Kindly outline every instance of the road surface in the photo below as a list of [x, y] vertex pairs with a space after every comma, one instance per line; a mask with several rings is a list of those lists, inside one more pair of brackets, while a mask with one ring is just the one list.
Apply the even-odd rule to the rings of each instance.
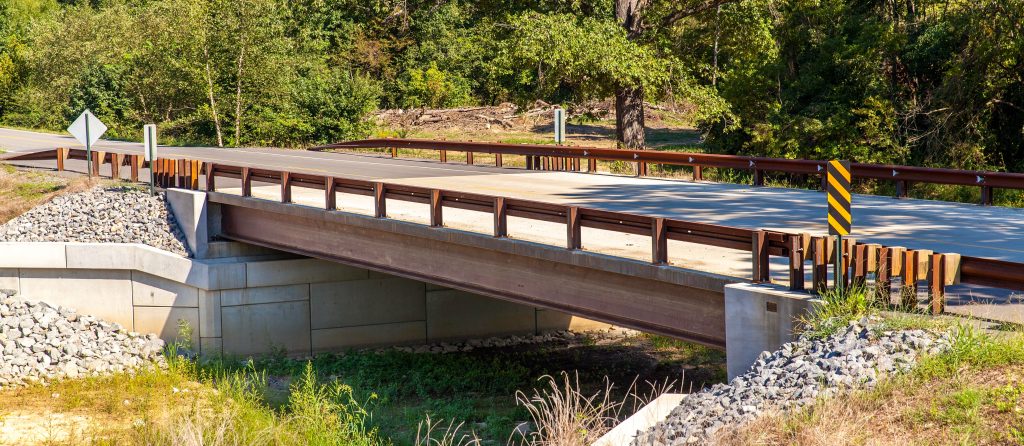
[[[179, 147], [160, 147], [161, 153], [218, 163], [396, 183], [494, 195], [756, 229], [826, 234], [826, 196], [817, 191], [594, 174], [532, 171], [417, 160], [399, 160], [368, 155], [311, 152], [298, 150]], [[862, 241], [1020, 262], [1024, 262], [1024, 210], [924, 200], [854, 195], [854, 237]], [[947, 309], [995, 319], [1024, 321], [1024, 304], [1019, 296], [996, 290], [963, 286], [950, 289]], [[744, 255], [681, 249], [674, 252], [687, 258], [670, 259], [674, 264], [742, 276], [749, 276], [749, 260]], [[79, 146], [71, 137], [0, 128], [0, 147], [9, 152], [25, 152]], [[604, 240], [589, 239], [612, 250], [617, 245], [630, 246], [613, 253], [629, 257], [649, 255], [649, 242], [610, 235]], [[141, 144], [101, 140], [96, 149], [115, 149], [122, 152], [143, 153]], [[542, 239], [546, 236], [564, 238], [564, 229], [534, 227], [525, 229]], [[53, 169], [53, 161], [19, 161], [20, 165]], [[68, 170], [85, 171], [84, 161], [67, 161]], [[477, 217], [467, 217], [466, 228], [489, 222], [476, 222]], [[296, 190], [296, 198], [307, 194], [300, 188]], [[388, 206], [396, 214], [402, 205]]]

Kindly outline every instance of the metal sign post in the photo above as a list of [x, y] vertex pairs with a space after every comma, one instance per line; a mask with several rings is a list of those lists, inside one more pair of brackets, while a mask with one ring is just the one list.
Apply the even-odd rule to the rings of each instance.
[[836, 289], [842, 294], [845, 281], [843, 267], [842, 237], [850, 234], [852, 228], [851, 191], [851, 173], [849, 161], [833, 160], [828, 162], [827, 173], [827, 192], [828, 208], [827, 215], [829, 234], [836, 236], [835, 253], [835, 272], [834, 276]]
[[150, 163], [150, 191], [151, 195], [155, 195], [155, 175], [153, 165], [158, 156], [157, 147], [156, 124], [148, 124], [143, 127], [144, 139], [144, 160]]
[[561, 145], [565, 143], [565, 125], [566, 127], [565, 118], [565, 110], [561, 108], [554, 109], [554, 126], [555, 144]]
[[[93, 176], [92, 147], [107, 130], [106, 125], [92, 114], [87, 108], [67, 129], [68, 132], [86, 147], [87, 157], [86, 156], [88, 176]], [[96, 173], [98, 176], [98, 167]]]

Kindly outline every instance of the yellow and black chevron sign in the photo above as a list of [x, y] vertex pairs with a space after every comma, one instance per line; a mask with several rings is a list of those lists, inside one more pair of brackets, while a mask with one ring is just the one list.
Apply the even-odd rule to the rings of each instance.
[[828, 185], [827, 189], [829, 234], [846, 236], [851, 232], [852, 226], [851, 201], [851, 174], [849, 161], [832, 160], [828, 162], [827, 173], [827, 179]]

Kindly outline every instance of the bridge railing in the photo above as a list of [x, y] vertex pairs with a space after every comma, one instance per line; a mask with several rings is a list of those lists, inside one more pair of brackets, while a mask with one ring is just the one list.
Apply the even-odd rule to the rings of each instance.
[[[743, 170], [752, 172], [754, 186], [764, 185], [764, 173], [769, 172], [820, 176], [823, 190], [825, 183], [826, 161], [786, 159], [714, 154], [642, 150], [634, 150], [544, 145], [384, 138], [344, 142], [316, 147], [310, 150], [351, 149], [382, 149], [390, 151], [392, 157], [398, 157], [398, 149], [438, 150], [440, 161], [447, 161], [447, 152], [465, 152], [468, 164], [474, 164], [472, 153], [495, 154], [495, 166], [503, 167], [502, 155], [515, 155], [526, 156], [526, 169], [584, 171], [582, 160], [586, 160], [586, 172], [597, 172], [597, 160], [633, 162], [637, 164], [636, 172], [642, 176], [647, 174], [647, 164], [655, 164], [693, 167], [694, 180], [703, 180], [703, 168], [708, 167]], [[1024, 174], [1014, 173], [859, 163], [851, 163], [852, 178], [895, 182], [896, 197], [907, 198], [912, 183], [927, 183], [979, 187], [981, 192], [981, 205], [992, 205], [994, 189], [1013, 189], [1024, 190]]]
[[[787, 273], [781, 280], [794, 290], [820, 291], [828, 285], [830, 269], [837, 255], [841, 256], [845, 282], [850, 285], [865, 284], [872, 277], [875, 288], [892, 294], [895, 279], [901, 282], [898, 294], [904, 306], [916, 305], [918, 284], [926, 282], [931, 312], [943, 311], [946, 286], [967, 284], [1011, 290], [1024, 291], [1024, 263], [1006, 261], [859, 242], [846, 237], [839, 253], [835, 252], [832, 237], [741, 228], [489, 195], [314, 174], [211, 163], [198, 160], [161, 158], [147, 164], [138, 154], [95, 153], [91, 171], [97, 175], [102, 164], [110, 163], [111, 178], [121, 179], [119, 169], [126, 165], [131, 167], [130, 179], [137, 180], [140, 168], [151, 167], [158, 187], [187, 189], [217, 191], [217, 178], [238, 179], [242, 196], [252, 197], [253, 183], [280, 185], [280, 201], [291, 203], [295, 187], [324, 191], [323, 210], [337, 211], [339, 193], [373, 196], [373, 216], [387, 219], [387, 202], [393, 200], [429, 204], [429, 226], [444, 227], [444, 208], [461, 209], [493, 214], [492, 234], [496, 237], [508, 237], [508, 217], [565, 224], [567, 250], [583, 249], [582, 227], [651, 237], [650, 262], [660, 265], [669, 265], [668, 240], [751, 252], [751, 282], [772, 282], [771, 257], [786, 259]], [[58, 149], [15, 158], [39, 160], [56, 158], [58, 169], [63, 169], [64, 159], [85, 159], [85, 151], [78, 149]], [[805, 282], [808, 274], [812, 280], [809, 288]]]

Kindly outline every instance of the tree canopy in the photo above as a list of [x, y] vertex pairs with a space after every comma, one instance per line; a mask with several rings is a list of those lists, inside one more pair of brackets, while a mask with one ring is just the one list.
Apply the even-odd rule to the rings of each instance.
[[226, 145], [302, 145], [363, 136], [373, 129], [365, 117], [378, 107], [448, 107], [506, 102], [569, 102], [616, 97], [621, 109], [643, 112], [642, 101], [688, 103], [709, 151], [799, 158], [848, 158], [860, 161], [1024, 170], [1024, 0], [731, 0], [515, 0], [511, 1], [419, 0], [0, 0], [0, 122], [29, 127], [61, 128], [86, 106], [110, 124], [112, 137], [136, 137], [141, 124], [156, 121], [175, 142]]

